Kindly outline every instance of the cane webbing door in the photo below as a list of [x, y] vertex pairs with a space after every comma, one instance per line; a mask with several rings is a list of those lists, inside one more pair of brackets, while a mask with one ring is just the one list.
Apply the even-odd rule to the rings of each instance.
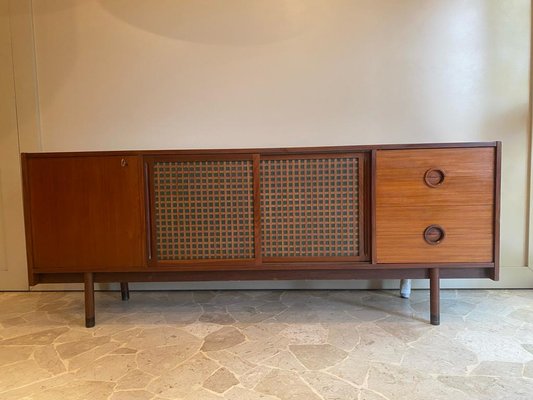
[[289, 261], [358, 260], [364, 259], [363, 242], [363, 197], [361, 187], [363, 183], [363, 157], [359, 154], [337, 155], [322, 155], [280, 156], [264, 157], [260, 164], [262, 255], [264, 262]]
[[255, 154], [225, 154], [221, 157], [213, 156], [196, 156], [154, 157], [147, 160], [150, 204], [150, 266], [195, 266], [238, 265], [247, 268], [267, 268], [274, 263], [345, 261], [368, 261], [364, 227], [366, 203], [364, 187], [366, 154], [359, 153], [339, 154], [320, 154], [267, 155]]
[[160, 262], [174, 262], [217, 260], [249, 260], [254, 258], [253, 176], [253, 163], [251, 159], [214, 159], [180, 160], [155, 160], [152, 164], [152, 224], [155, 234], [155, 258]]

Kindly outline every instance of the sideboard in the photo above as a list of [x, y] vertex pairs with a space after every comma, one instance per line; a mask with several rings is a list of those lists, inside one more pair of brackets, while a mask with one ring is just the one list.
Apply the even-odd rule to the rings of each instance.
[[440, 278], [498, 278], [499, 262], [500, 142], [460, 143], [257, 149], [163, 150], [50, 153], [23, 153], [22, 159], [29, 284], [84, 282], [86, 327], [95, 325], [94, 282], [121, 282], [122, 298], [128, 299], [128, 282], [309, 279], [430, 279], [430, 322], [439, 325]]

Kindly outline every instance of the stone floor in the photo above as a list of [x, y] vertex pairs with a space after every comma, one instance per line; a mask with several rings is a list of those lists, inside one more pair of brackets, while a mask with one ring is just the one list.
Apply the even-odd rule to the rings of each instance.
[[428, 323], [428, 291], [418, 290], [407, 301], [388, 291], [286, 291], [132, 292], [130, 302], [121, 302], [119, 292], [96, 293], [97, 326], [91, 329], [83, 328], [83, 294], [78, 292], [18, 293], [0, 293], [0, 399], [111, 399], [227, 399], [304, 400], [327, 399], [389, 400], [414, 399], [533, 399], [533, 290], [495, 291], [442, 290], [441, 325], [435, 328]]

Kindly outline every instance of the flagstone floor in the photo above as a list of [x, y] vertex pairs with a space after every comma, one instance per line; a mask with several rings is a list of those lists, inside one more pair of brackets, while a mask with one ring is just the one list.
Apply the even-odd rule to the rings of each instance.
[[248, 291], [132, 292], [130, 302], [120, 302], [120, 292], [100, 292], [96, 294], [96, 328], [86, 329], [83, 325], [83, 292], [0, 293], [0, 399], [98, 399], [187, 399], [341, 400], [464, 399], [533, 399], [533, 290], [442, 290], [441, 325], [437, 327], [428, 324], [428, 291], [416, 290], [408, 301], [391, 291]]

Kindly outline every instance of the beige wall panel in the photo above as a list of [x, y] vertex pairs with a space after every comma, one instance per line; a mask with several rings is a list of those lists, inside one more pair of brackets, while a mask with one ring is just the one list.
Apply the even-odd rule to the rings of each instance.
[[27, 289], [27, 281], [22, 209], [22, 201], [20, 171], [20, 161], [18, 140], [12, 55], [11, 27], [9, 15], [9, 0], [0, 0], [0, 289]]
[[343, 144], [503, 140], [502, 265], [525, 266], [528, 165], [528, 109], [530, 2], [526, 0], [407, 0], [403, 1], [381, 0], [179, 0], [144, 1], [140, 0], [33, 0], [38, 89], [43, 151], [221, 147], [335, 145]]

